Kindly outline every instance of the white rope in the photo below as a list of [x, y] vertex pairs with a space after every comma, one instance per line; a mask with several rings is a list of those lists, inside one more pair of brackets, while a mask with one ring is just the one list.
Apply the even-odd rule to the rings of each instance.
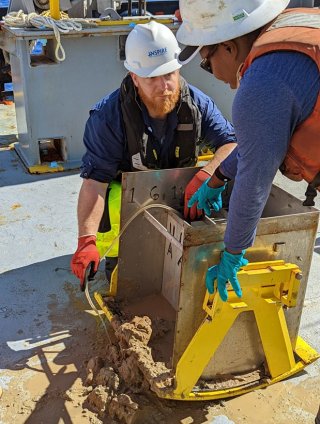
[[82, 31], [83, 26], [90, 27], [98, 26], [96, 24], [87, 20], [78, 18], [64, 18], [60, 20], [56, 20], [48, 16], [39, 15], [36, 13], [25, 14], [21, 9], [17, 12], [9, 12], [3, 19], [6, 26], [20, 28], [26, 28], [35, 27], [43, 30], [48, 29], [53, 29], [57, 45], [55, 51], [55, 56], [58, 61], [65, 61], [65, 52], [62, 46], [60, 38], [60, 33], [67, 33], [71, 31]]
[[167, 205], [161, 204], [148, 204], [146, 205], [142, 205], [128, 220], [122, 228], [118, 235], [114, 238], [106, 251], [102, 256], [99, 262], [103, 261], [104, 257], [108, 255], [109, 252], [112, 248], [116, 242], [118, 240], [119, 240], [122, 235], [126, 230], [127, 228], [132, 222], [135, 218], [145, 211], [149, 209], [156, 208], [164, 209], [172, 212], [174, 213], [178, 212], [175, 209]]

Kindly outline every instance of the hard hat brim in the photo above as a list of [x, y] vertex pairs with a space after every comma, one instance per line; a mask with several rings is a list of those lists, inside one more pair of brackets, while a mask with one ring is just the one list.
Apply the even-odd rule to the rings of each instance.
[[[213, 15], [209, 23], [199, 15], [194, 21], [189, 15], [188, 19], [183, 15], [181, 6], [180, 8], [183, 21], [176, 34], [176, 37], [179, 42], [187, 46], [207, 46], [224, 42], [245, 35], [262, 27], [277, 17], [288, 5], [290, 0], [264, 0], [258, 8], [254, 8], [250, 13], [244, 13], [242, 18], [235, 20], [231, 12], [231, 7], [229, 4], [227, 8], [229, 11], [226, 17], [222, 14], [221, 20], [219, 16]], [[208, 0], [205, 4], [210, 5], [211, 2]], [[188, 0], [185, 0], [186, 5], [189, 5]], [[191, 3], [195, 5], [197, 1]], [[228, 4], [233, 2], [230, 0]]]
[[142, 78], [148, 78], [160, 76], [168, 74], [177, 70], [181, 68], [182, 64], [179, 63], [177, 59], [175, 59], [158, 67], [154, 69], [153, 67], [148, 69], [149, 68], [135, 68], [131, 66], [125, 61], [123, 65], [127, 68], [126, 69]]
[[180, 53], [178, 57], [178, 60], [181, 65], [186, 64], [193, 59], [203, 46], [186, 46]]

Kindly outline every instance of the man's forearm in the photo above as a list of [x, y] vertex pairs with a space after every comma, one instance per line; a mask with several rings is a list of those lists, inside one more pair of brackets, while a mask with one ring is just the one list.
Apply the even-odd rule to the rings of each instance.
[[214, 172], [224, 160], [234, 149], [237, 145], [236, 143], [229, 143], [220, 147], [215, 153], [213, 159], [202, 169], [205, 171], [210, 175], [213, 175]]
[[79, 237], [90, 234], [96, 234], [98, 230], [101, 219], [104, 209], [105, 200], [106, 192], [108, 184], [101, 183], [93, 180], [87, 179], [89, 180], [84, 179], [79, 195], [78, 206], [77, 213], [78, 211], [78, 225]]

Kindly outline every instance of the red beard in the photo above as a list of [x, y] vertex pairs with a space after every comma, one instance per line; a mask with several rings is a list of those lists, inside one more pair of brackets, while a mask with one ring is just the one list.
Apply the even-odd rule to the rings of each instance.
[[[180, 97], [180, 87], [173, 91], [166, 90], [163, 92], [154, 94], [153, 100], [143, 94], [139, 89], [139, 95], [142, 101], [147, 108], [150, 114], [156, 116], [160, 116], [168, 114], [174, 109]], [[157, 97], [159, 96], [166, 96], [164, 97]]]

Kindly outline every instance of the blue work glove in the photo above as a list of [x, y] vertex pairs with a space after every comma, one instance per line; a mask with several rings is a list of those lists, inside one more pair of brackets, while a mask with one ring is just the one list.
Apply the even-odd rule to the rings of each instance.
[[209, 293], [213, 295], [214, 289], [214, 283], [217, 279], [217, 284], [218, 292], [223, 302], [227, 301], [228, 297], [226, 286], [227, 282], [230, 282], [237, 296], [240, 297], [242, 296], [242, 291], [237, 277], [237, 273], [241, 267], [248, 264], [248, 260], [244, 258], [245, 250], [243, 250], [241, 254], [232, 254], [228, 252], [224, 251], [220, 263], [217, 265], [213, 266], [208, 269], [206, 276], [206, 286]]
[[191, 198], [188, 203], [188, 207], [191, 208], [197, 201], [197, 210], [202, 210], [203, 209], [206, 215], [209, 216], [211, 215], [211, 206], [214, 211], [218, 212], [222, 207], [222, 201], [221, 194], [224, 190], [226, 185], [225, 183], [222, 187], [214, 188], [208, 187], [208, 182], [210, 179], [209, 177], [200, 187], [194, 194]]

